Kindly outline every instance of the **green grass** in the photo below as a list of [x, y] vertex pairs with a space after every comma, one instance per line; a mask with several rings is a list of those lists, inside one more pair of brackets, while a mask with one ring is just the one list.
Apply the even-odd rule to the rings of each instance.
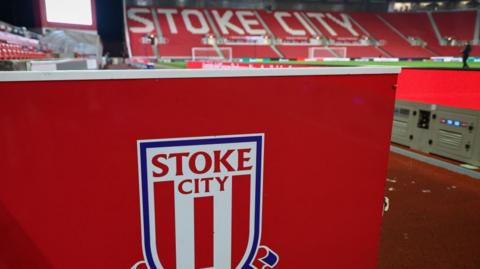
[[[422, 61], [411, 61], [389, 62], [357, 62], [353, 61], [347, 62], [314, 62], [292, 61], [287, 62], [282, 62], [280, 63], [300, 64], [317, 65], [340, 66], [364, 66], [368, 65], [369, 66], [373, 65], [378, 66], [394, 66], [409, 67], [432, 68], [462, 68], [462, 62], [444, 62]], [[469, 64], [470, 68], [480, 68], [480, 62], [470, 62]]]
[[[309, 65], [330, 66], [395, 66], [408, 67], [431, 68], [455, 68], [462, 69], [462, 62], [444, 62], [422, 61], [411, 61], [389, 62], [358, 62], [354, 61], [344, 62], [341, 61], [337, 62], [334, 61], [330, 62], [325, 62], [317, 61], [319, 62], [289, 61], [267, 61], [264, 63], [295, 64], [305, 64]], [[158, 64], [158, 68], [186, 68], [186, 63], [182, 61], [176, 61], [174, 62], [162, 62]], [[470, 62], [469, 64], [470, 68], [480, 68], [480, 62]]]
[[177, 61], [173, 62], [162, 62], [158, 63], [157, 69], [158, 68], [186, 68], [186, 62], [182, 61]]

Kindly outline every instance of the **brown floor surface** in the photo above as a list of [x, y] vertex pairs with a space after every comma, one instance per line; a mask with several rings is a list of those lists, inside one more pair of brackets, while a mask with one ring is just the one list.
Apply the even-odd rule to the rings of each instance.
[[480, 181], [411, 159], [391, 152], [385, 194], [390, 200], [390, 210], [384, 215], [381, 234], [380, 253], [378, 265], [379, 269], [429, 268], [442, 269], [450, 268], [461, 269], [480, 269]]

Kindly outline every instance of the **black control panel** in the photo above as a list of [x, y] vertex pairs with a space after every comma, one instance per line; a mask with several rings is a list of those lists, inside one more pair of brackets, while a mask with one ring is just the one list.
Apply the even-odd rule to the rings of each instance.
[[420, 110], [419, 109], [418, 118], [417, 127], [423, 129], [429, 129], [430, 119], [431, 113], [430, 111]]

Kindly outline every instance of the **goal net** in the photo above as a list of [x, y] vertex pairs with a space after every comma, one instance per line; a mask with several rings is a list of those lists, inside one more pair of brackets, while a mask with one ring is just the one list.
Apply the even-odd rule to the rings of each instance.
[[329, 58], [333, 57], [340, 58], [346, 58], [347, 56], [347, 48], [345, 47], [310, 47], [308, 50], [308, 58], [312, 59], [319, 58]]
[[192, 50], [192, 60], [195, 61], [232, 61], [232, 48], [230, 47], [193, 47]]

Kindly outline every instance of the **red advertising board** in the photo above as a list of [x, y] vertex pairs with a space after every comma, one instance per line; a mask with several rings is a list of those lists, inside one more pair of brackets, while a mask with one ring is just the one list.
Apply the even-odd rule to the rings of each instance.
[[478, 110], [480, 109], [480, 93], [479, 88], [480, 76], [480, 72], [473, 70], [429, 69], [403, 69], [398, 81], [397, 99], [400, 100], [447, 106], [459, 108]]
[[14, 72], [0, 73], [0, 150], [0, 268], [169, 268], [375, 268], [377, 256], [393, 107], [398, 68], [365, 67], [361, 68], [311, 68], [224, 70], [175, 70], [31, 73]]
[[226, 62], [218, 61], [216, 62], [212, 61], [186, 61], [186, 68], [193, 69], [232, 69], [255, 68], [277, 68], [275, 69], [282, 68], [307, 67], [316, 67], [313, 65], [288, 64], [286, 63], [258, 63], [254, 62], [250, 63], [236, 62]]

